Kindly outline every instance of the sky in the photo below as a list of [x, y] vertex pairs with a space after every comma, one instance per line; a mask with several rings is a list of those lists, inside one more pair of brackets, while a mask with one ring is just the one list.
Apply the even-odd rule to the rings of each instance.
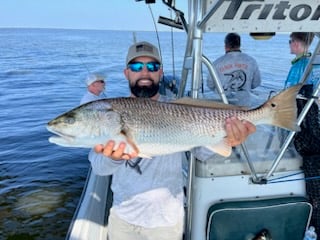
[[[152, 15], [145, 1], [127, 0], [0, 0], [0, 28], [10, 28], [14, 27], [31, 28], [54, 28], [77, 29], [119, 30], [139, 30], [154, 31], [154, 25]], [[155, 20], [157, 23], [159, 15], [170, 18], [170, 12], [167, 6], [162, 3], [162, 0], [157, 0], [155, 4], [150, 4]], [[187, 0], [176, 0], [176, 8], [182, 10], [187, 17]], [[161, 24], [157, 24], [158, 31], [170, 31], [170, 28]]]

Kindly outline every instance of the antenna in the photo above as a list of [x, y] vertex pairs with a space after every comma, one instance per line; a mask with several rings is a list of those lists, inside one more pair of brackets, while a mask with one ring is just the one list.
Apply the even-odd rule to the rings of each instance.
[[82, 65], [84, 66], [88, 73], [89, 75], [91, 72], [88, 67], [84, 62], [81, 55], [80, 54], [76, 55], [78, 56], [80, 60]]
[[159, 52], [161, 60], [161, 62], [163, 62], [161, 48], [160, 44], [159, 35], [155, 19], [151, 8], [149, 4], [148, 7], [150, 11], [153, 21], [154, 26], [156, 33], [158, 44]]
[[136, 32], [133, 32], [133, 42], [134, 44], [137, 43], [136, 34]]

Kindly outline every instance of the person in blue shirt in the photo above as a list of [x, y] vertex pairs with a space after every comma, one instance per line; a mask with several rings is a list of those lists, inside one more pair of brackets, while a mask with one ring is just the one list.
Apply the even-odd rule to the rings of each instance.
[[[299, 83], [302, 76], [311, 56], [311, 54], [309, 51], [309, 47], [314, 37], [314, 33], [302, 32], [292, 32], [290, 35], [289, 46], [290, 44], [290, 51], [291, 53], [296, 55], [296, 57], [291, 61], [292, 65], [287, 76], [287, 78], [285, 82], [285, 88], [286, 88], [290, 87]], [[313, 84], [312, 79], [312, 73], [311, 73], [308, 78], [305, 84]]]
[[91, 74], [86, 78], [85, 82], [87, 87], [87, 91], [83, 96], [80, 101], [80, 104], [83, 104], [92, 101], [105, 98], [106, 97], [104, 93], [105, 87], [105, 78], [102, 76], [98, 74]]
[[[303, 160], [302, 168], [304, 172], [305, 177], [311, 180], [306, 181], [306, 191], [310, 203], [312, 204], [313, 208], [310, 225], [314, 226], [317, 233], [320, 233], [320, 201], [319, 180], [310, 178], [314, 178], [319, 176], [320, 162], [319, 163], [320, 151], [319, 143], [320, 139], [319, 108], [317, 103], [313, 103], [305, 117], [300, 125], [301, 131], [296, 133], [293, 143], [296, 151], [300, 154]], [[292, 64], [285, 83], [285, 89], [300, 82], [307, 64], [308, 65], [311, 54], [308, 49], [314, 37], [314, 33], [295, 32], [291, 33], [289, 43], [291, 52], [297, 56], [292, 60]], [[300, 95], [303, 95], [303, 98], [297, 98], [297, 103], [298, 113], [299, 115], [307, 102], [308, 98], [312, 97], [313, 89], [316, 85], [319, 77], [314, 70], [309, 75], [300, 91]], [[290, 147], [293, 148], [292, 144]]]
[[[309, 51], [309, 47], [314, 37], [314, 33], [302, 32], [293, 32], [290, 34], [289, 45], [291, 54], [295, 54], [295, 58], [291, 61], [292, 65], [287, 76], [285, 83], [284, 88], [288, 88], [299, 83], [304, 73], [305, 69], [308, 64], [311, 54]], [[288, 135], [289, 131], [283, 129], [279, 129], [279, 135], [280, 145], [282, 145]], [[303, 90], [299, 92], [301, 92], [308, 88], [312, 93], [312, 74], [311, 72], [304, 84]], [[293, 144], [290, 144], [287, 150], [292, 156], [296, 156], [296, 150]]]

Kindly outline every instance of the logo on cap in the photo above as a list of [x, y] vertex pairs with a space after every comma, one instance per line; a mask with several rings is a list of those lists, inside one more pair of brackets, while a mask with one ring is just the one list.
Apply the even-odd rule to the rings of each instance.
[[146, 51], [148, 52], [152, 52], [153, 54], [153, 47], [148, 45], [142, 44], [138, 45], [136, 47], [136, 52]]

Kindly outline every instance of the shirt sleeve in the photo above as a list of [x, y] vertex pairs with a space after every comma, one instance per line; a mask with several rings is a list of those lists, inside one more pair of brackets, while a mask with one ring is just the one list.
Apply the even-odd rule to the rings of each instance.
[[102, 176], [112, 175], [118, 168], [120, 166], [125, 163], [125, 160], [113, 160], [104, 156], [103, 154], [99, 154], [94, 151], [94, 149], [91, 149], [89, 153], [88, 158], [91, 164], [92, 169], [95, 174]]
[[251, 89], [252, 89], [256, 88], [261, 85], [261, 76], [259, 68], [257, 62], [255, 62], [255, 66], [257, 67], [254, 68], [253, 81], [252, 79]]

